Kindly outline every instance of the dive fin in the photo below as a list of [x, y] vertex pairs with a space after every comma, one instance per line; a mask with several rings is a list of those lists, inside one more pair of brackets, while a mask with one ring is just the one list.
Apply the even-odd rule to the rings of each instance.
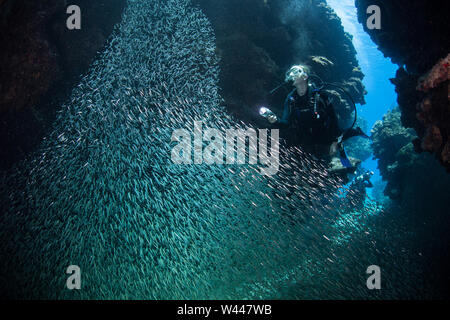
[[346, 168], [351, 168], [352, 166], [352, 165], [346, 154], [346, 153], [342, 145], [341, 146], [339, 151], [340, 155], [340, 158], [339, 156], [342, 165]]
[[371, 139], [368, 135], [364, 133], [362, 129], [359, 127], [355, 128], [352, 128], [348, 130], [344, 133], [343, 138], [342, 140], [344, 141], [348, 139], [356, 136], [360, 136], [364, 138]]
[[361, 132], [360, 135], [361, 136], [364, 138], [369, 139], [371, 139], [371, 137], [367, 135], [367, 134], [362, 131], [362, 128], [361, 130], [358, 126], [358, 128], [360, 131]]

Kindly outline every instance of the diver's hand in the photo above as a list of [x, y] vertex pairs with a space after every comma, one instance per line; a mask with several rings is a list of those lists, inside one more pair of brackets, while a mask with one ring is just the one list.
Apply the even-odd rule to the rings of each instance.
[[261, 107], [259, 111], [259, 113], [261, 116], [266, 118], [269, 122], [269, 123], [273, 124], [273, 123], [277, 122], [278, 119], [276, 115], [269, 109], [265, 107]]
[[269, 123], [273, 124], [274, 123], [278, 121], [276, 120], [278, 120], [276, 115], [272, 114], [268, 116], [267, 119], [269, 122]]

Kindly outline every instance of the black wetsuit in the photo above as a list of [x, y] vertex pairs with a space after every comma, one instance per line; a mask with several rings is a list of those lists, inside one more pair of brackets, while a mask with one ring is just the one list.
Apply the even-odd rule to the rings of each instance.
[[339, 137], [341, 133], [335, 111], [330, 103], [328, 98], [324, 92], [314, 92], [309, 86], [306, 94], [300, 97], [295, 88], [287, 97], [285, 101], [283, 115], [277, 122], [292, 130], [291, 136], [291, 140], [295, 140], [296, 144], [304, 146], [313, 145], [329, 145]]
[[340, 129], [335, 111], [328, 97], [324, 91], [314, 91], [309, 85], [306, 94], [302, 96], [299, 96], [296, 89], [292, 90], [287, 97], [285, 101], [283, 114], [282, 118], [278, 120], [279, 124], [292, 130], [288, 135], [287, 140], [294, 144], [309, 148], [316, 149], [315, 146], [329, 146], [338, 139], [339, 136], [343, 135], [343, 141], [351, 137], [364, 134], [360, 128], [351, 129], [344, 131]]

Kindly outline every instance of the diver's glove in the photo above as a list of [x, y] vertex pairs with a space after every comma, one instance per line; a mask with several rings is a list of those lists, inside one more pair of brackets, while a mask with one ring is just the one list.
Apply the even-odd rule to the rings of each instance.
[[261, 116], [262, 116], [265, 118], [272, 124], [278, 121], [278, 119], [276, 115], [269, 109], [264, 107], [262, 107], [259, 112]]

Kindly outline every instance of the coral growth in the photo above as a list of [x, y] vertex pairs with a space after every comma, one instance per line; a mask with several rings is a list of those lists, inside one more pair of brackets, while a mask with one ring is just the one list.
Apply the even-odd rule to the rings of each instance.
[[425, 92], [429, 92], [432, 89], [437, 87], [442, 82], [450, 80], [450, 52], [446, 58], [442, 59], [423, 77], [419, 81], [419, 85], [417, 86], [417, 90]]
[[398, 108], [387, 113], [383, 118], [383, 121], [377, 121], [372, 130], [373, 146], [374, 155], [378, 160], [378, 167], [383, 178], [387, 183], [385, 190], [386, 195], [400, 203], [405, 210], [410, 210], [421, 213], [426, 210], [428, 211], [431, 205], [438, 211], [446, 210], [446, 203], [450, 201], [442, 198], [442, 191], [447, 190], [450, 183], [450, 176], [445, 174], [444, 170], [431, 155], [426, 153], [418, 154], [414, 152], [414, 147], [411, 141], [416, 137], [413, 130], [402, 126], [400, 112]]
[[418, 151], [426, 151], [436, 154], [436, 156], [446, 168], [450, 171], [450, 122], [450, 74], [449, 70], [450, 62], [450, 53], [445, 59], [441, 59], [427, 74], [420, 78], [417, 86], [417, 90], [427, 93], [422, 101], [418, 103], [416, 117], [417, 119], [424, 128], [424, 132], [420, 139], [415, 140], [415, 146]]
[[402, 188], [398, 186], [398, 180], [394, 179], [399, 175], [397, 170], [399, 166], [398, 160], [405, 151], [405, 147], [412, 150], [412, 146], [406, 147], [414, 137], [413, 130], [405, 128], [401, 125], [400, 118], [400, 113], [398, 109], [389, 112], [383, 117], [383, 121], [377, 121], [374, 125], [372, 131], [373, 149], [374, 155], [378, 160], [378, 167], [383, 178], [388, 181], [388, 184], [385, 193], [392, 198], [398, 198]]

